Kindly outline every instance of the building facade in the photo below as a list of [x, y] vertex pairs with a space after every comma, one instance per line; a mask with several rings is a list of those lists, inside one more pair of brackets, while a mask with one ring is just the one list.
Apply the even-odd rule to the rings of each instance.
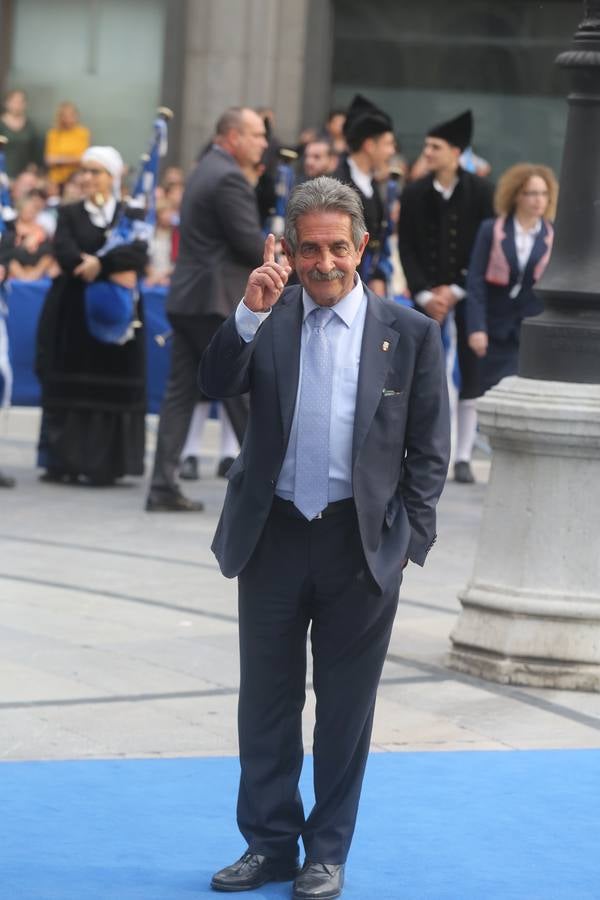
[[142, 152], [156, 105], [165, 104], [174, 109], [170, 158], [188, 167], [211, 135], [217, 115], [228, 105], [240, 104], [273, 108], [280, 139], [292, 144], [303, 127], [321, 125], [329, 108], [344, 105], [360, 90], [392, 114], [403, 150], [409, 159], [417, 154], [427, 127], [470, 106], [475, 113], [475, 149], [492, 162], [495, 173], [518, 160], [529, 159], [559, 166], [565, 123], [564, 82], [553, 61], [559, 52], [567, 47], [584, 9], [577, 0], [479, 0], [420, 0], [273, 0], [52, 0], [0, 0], [0, 80], [2, 88], [21, 87], [27, 89], [31, 114], [41, 133], [50, 125], [56, 105], [63, 99], [75, 102], [96, 143], [114, 143], [132, 164]]

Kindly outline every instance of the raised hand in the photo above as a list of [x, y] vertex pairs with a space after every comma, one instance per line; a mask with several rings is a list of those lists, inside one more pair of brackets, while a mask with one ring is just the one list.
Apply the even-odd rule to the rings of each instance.
[[263, 264], [251, 272], [248, 280], [244, 297], [244, 304], [254, 312], [266, 312], [277, 303], [292, 270], [289, 266], [280, 264], [275, 261], [275, 238], [273, 234], [269, 234], [265, 240]]

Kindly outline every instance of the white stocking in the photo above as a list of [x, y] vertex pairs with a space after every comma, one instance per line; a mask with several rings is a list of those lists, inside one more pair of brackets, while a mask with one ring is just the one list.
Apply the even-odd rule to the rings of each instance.
[[459, 400], [458, 404], [457, 413], [456, 447], [455, 458], [455, 462], [470, 462], [476, 435], [477, 425], [476, 399], [470, 400]]
[[223, 404], [219, 404], [219, 418], [221, 425], [220, 459], [229, 458], [235, 458], [239, 452], [239, 445], [228, 414]]
[[210, 403], [206, 402], [196, 403], [191, 419], [185, 443], [181, 456], [181, 460], [187, 458], [188, 456], [199, 457], [204, 427], [210, 411]]

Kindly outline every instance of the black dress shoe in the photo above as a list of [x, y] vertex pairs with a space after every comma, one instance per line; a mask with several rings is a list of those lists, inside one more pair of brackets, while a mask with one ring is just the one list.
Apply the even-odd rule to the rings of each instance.
[[79, 480], [78, 475], [65, 472], [60, 470], [53, 469], [49, 469], [39, 476], [39, 481], [44, 483], [57, 484], [78, 484]]
[[469, 462], [467, 461], [459, 461], [454, 464], [454, 480], [459, 483], [470, 484], [476, 482]]
[[198, 458], [190, 455], [184, 458], [179, 469], [179, 477], [184, 480], [199, 480], [198, 463]]
[[225, 457], [220, 460], [218, 465], [217, 472], [217, 477], [226, 477], [228, 471], [234, 461], [234, 457]]
[[200, 501], [195, 501], [188, 498], [178, 491], [161, 491], [152, 489], [148, 495], [145, 507], [146, 511], [185, 512], [198, 512], [204, 510], [204, 504]]
[[224, 892], [238, 892], [255, 889], [269, 882], [280, 882], [293, 880], [299, 870], [298, 858], [291, 859], [285, 858], [272, 858], [246, 851], [241, 858], [231, 865], [215, 873], [211, 881], [211, 886], [214, 890]]
[[4, 474], [0, 471], [0, 487], [9, 488], [14, 487], [16, 483], [15, 479], [11, 477]]
[[293, 900], [332, 900], [341, 895], [344, 882], [344, 864], [333, 864], [315, 863], [305, 860], [302, 870], [296, 878], [294, 883]]

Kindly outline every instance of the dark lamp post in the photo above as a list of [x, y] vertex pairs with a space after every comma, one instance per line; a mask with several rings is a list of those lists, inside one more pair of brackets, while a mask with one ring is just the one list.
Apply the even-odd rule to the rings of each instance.
[[555, 240], [550, 263], [536, 290], [545, 302], [545, 311], [538, 317], [526, 320], [522, 326], [519, 375], [524, 378], [577, 383], [600, 384], [600, 0], [588, 0], [584, 4], [584, 18], [575, 34], [572, 49], [559, 55], [556, 63], [570, 72], [571, 89], [568, 98], [569, 112], [560, 180], [560, 193], [555, 229]]

